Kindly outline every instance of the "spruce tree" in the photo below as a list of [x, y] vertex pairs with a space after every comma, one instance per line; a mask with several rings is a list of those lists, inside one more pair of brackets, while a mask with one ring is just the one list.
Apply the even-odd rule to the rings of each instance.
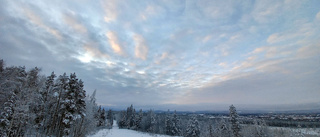
[[180, 118], [179, 120], [177, 113], [176, 115], [176, 110], [175, 110], [173, 115], [172, 118], [172, 126], [171, 124], [172, 128], [172, 132], [171, 130], [172, 134], [172, 135], [177, 136], [181, 134], [180, 123]]
[[141, 128], [141, 124], [143, 116], [143, 113], [141, 108], [137, 116], [136, 117], [135, 124], [135, 128], [136, 130], [140, 130]]
[[235, 137], [239, 137], [241, 136], [240, 133], [240, 125], [238, 119], [239, 116], [238, 115], [236, 111], [236, 109], [232, 104], [229, 109], [229, 113], [231, 124], [231, 128], [232, 132]]
[[105, 112], [104, 107], [101, 111], [99, 119], [99, 126], [105, 126], [106, 117], [105, 116]]
[[12, 122], [14, 110], [15, 102], [15, 95], [14, 92], [8, 101], [4, 103], [4, 110], [5, 111], [1, 112], [0, 119], [0, 136], [5, 137], [7, 137], [8, 136], [11, 129], [10, 130], [10, 125]]
[[215, 132], [215, 136], [219, 137], [222, 136], [231, 136], [229, 126], [225, 120], [223, 119], [222, 119], [218, 122], [217, 123], [214, 132]]
[[120, 117], [120, 121], [119, 119], [118, 124], [119, 128], [126, 128], [127, 126], [127, 119], [126, 112], [125, 111], [121, 111]]
[[168, 111], [166, 115], [165, 123], [165, 127], [166, 135], [173, 135], [172, 130], [172, 120], [169, 110]]
[[193, 117], [189, 122], [188, 126], [187, 127], [186, 133], [186, 137], [200, 137], [200, 129], [198, 120], [195, 118], [197, 117]]
[[111, 109], [110, 108], [107, 114], [107, 118], [108, 122], [107, 124], [108, 128], [112, 128], [113, 124], [113, 114]]
[[147, 132], [154, 133], [155, 129], [156, 121], [155, 115], [153, 111], [153, 110], [150, 109], [147, 115], [147, 127], [146, 125]]

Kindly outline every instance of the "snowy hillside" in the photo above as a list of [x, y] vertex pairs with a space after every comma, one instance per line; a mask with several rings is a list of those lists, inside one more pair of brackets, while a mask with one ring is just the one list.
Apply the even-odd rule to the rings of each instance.
[[119, 128], [116, 121], [113, 121], [114, 124], [112, 129], [104, 129], [100, 131], [93, 135], [89, 135], [88, 137], [173, 137], [171, 136], [163, 135], [153, 134], [145, 133], [132, 130], [126, 129], [119, 129]]

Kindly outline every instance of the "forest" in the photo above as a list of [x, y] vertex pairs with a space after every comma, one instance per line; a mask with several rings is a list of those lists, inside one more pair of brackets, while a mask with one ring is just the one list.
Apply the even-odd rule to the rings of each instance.
[[84, 136], [105, 124], [105, 110], [97, 106], [94, 91], [93, 96], [88, 96], [83, 88], [84, 88], [84, 83], [80, 78], [79, 80], [74, 72], [69, 75], [65, 73], [58, 76], [53, 72], [48, 76], [40, 75], [40, 69], [36, 67], [29, 70], [21, 66], [15, 66], [5, 67], [4, 61], [0, 59], [0, 107], [1, 111], [0, 118], [0, 136], [4, 137], [27, 136]]

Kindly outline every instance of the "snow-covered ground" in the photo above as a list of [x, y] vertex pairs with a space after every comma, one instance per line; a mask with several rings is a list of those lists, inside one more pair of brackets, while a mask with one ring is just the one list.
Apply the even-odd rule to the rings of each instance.
[[299, 132], [305, 135], [316, 136], [320, 136], [320, 128], [295, 128], [279, 127], [270, 127], [268, 128], [272, 131], [281, 130], [294, 133], [294, 134], [298, 134]]
[[116, 121], [114, 121], [114, 124], [112, 129], [105, 129], [98, 131], [96, 134], [87, 136], [90, 137], [173, 137], [171, 136], [162, 135], [156, 134], [152, 134], [140, 132], [132, 130], [126, 129], [119, 129], [119, 128], [116, 123]]

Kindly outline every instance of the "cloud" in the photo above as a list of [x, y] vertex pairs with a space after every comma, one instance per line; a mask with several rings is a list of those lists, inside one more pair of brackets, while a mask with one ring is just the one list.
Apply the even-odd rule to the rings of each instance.
[[318, 56], [320, 55], [320, 44], [311, 44], [313, 45], [304, 46], [298, 49], [297, 56], [297, 57], [302, 58], [307, 58], [311, 57]]
[[316, 15], [315, 19], [318, 21], [320, 21], [320, 10]]
[[81, 33], [87, 33], [87, 28], [76, 19], [71, 15], [69, 15], [65, 14], [64, 16], [64, 20], [68, 25], [69, 26], [70, 26], [75, 30]]
[[99, 60], [105, 60], [111, 57], [107, 54], [102, 52], [102, 51], [92, 45], [96, 45], [94, 44], [87, 44], [83, 46], [83, 48], [85, 52], [78, 57], [78, 59], [81, 59], [79, 60], [86, 63], [96, 60], [96, 61]]
[[[268, 60], [260, 62], [251, 62], [252, 64], [246, 67], [242, 67], [241, 70], [233, 71], [227, 73], [222, 77], [228, 77], [220, 81], [212, 81], [203, 87], [192, 89], [181, 98], [176, 98], [174, 102], [179, 103], [187, 102], [187, 100], [192, 100], [193, 102], [188, 102], [192, 104], [203, 103], [215, 103], [222, 102], [231, 104], [251, 104], [253, 100], [257, 104], [282, 104], [309, 103], [318, 102], [317, 98], [312, 96], [318, 96], [320, 95], [317, 91], [320, 87], [317, 83], [320, 81], [313, 78], [320, 76], [320, 71], [316, 66], [320, 67], [316, 63], [320, 59], [314, 60], [288, 59], [284, 59], [282, 60]], [[261, 71], [247, 70], [248, 67], [256, 68]], [[308, 86], [308, 90], [304, 89]], [[286, 70], [286, 74], [285, 72], [281, 70]]]
[[315, 101], [319, 87], [315, 84], [319, 82], [319, 27], [319, 2], [311, 1], [288, 0], [282, 1], [231, 1], [141, 1], [137, 2], [117, 0], [92, 2], [86, 0], [75, 3], [71, 1], [52, 1], [48, 2], [36, 1], [5, 0], [0, 6], [0, 57], [5, 59], [11, 65], [24, 65], [28, 67], [41, 66], [47, 75], [53, 70], [58, 74], [76, 72], [85, 83], [85, 88], [89, 95], [94, 89], [98, 90], [97, 96], [99, 104], [110, 104], [121, 106], [132, 104], [161, 104], [170, 103], [185, 104], [189, 103], [196, 104], [202, 109], [200, 103], [206, 103], [211, 106], [215, 103], [242, 103], [261, 104], [270, 102], [275, 103], [293, 103], [296, 99], [300, 103]]
[[62, 40], [62, 37], [59, 31], [46, 25], [41, 18], [42, 17], [40, 17], [37, 15], [31, 10], [25, 7], [23, 8], [25, 16], [34, 24], [44, 29], [48, 32], [50, 33], [57, 38], [57, 39]]
[[283, 6], [281, 1], [274, 0], [270, 0], [268, 1], [256, 1], [254, 7], [253, 12], [252, 10], [252, 15], [255, 21], [257, 21], [259, 23], [268, 23], [274, 20], [279, 17], [282, 13], [282, 8]]
[[210, 35], [208, 35], [206, 36], [202, 39], [203, 44], [204, 43], [205, 43], [209, 40], [210, 40], [212, 36]]
[[118, 14], [118, 9], [117, 4], [118, 6], [118, 0], [111, 0], [105, 1], [107, 0], [101, 0], [101, 4], [104, 11], [104, 15], [105, 13], [104, 18], [103, 16], [105, 22], [109, 23], [116, 20], [118, 16], [119, 12]]
[[135, 43], [135, 56], [138, 58], [143, 59], [141, 60], [146, 60], [148, 55], [148, 45], [147, 47], [146, 42], [144, 38], [140, 35], [139, 34], [135, 34], [133, 37], [133, 39]]
[[108, 41], [111, 47], [115, 53], [119, 55], [123, 55], [125, 54], [121, 46], [120, 45], [118, 38], [115, 32], [110, 31], [106, 33], [106, 37], [108, 38]]

